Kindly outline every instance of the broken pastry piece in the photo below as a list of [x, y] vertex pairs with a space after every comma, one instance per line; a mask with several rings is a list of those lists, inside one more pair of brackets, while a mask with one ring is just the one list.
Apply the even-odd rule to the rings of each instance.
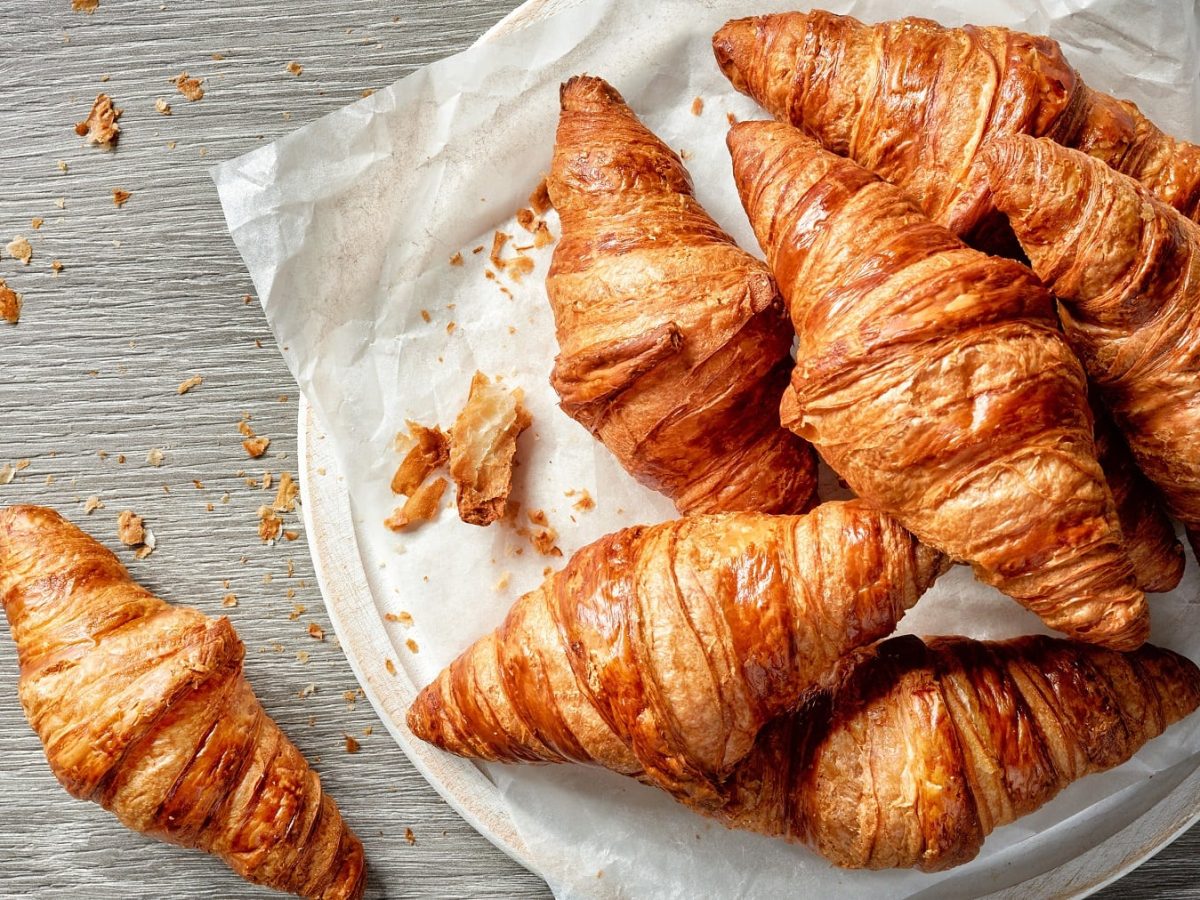
[[111, 99], [107, 94], [101, 93], [96, 98], [86, 120], [75, 124], [75, 130], [78, 135], [85, 137], [89, 143], [94, 143], [105, 149], [113, 149], [121, 129], [116, 120], [122, 115], [122, 110], [115, 107]]
[[508, 389], [480, 372], [476, 372], [471, 383], [468, 400], [451, 429], [449, 455], [450, 471], [457, 488], [457, 504], [460, 518], [470, 524], [486, 526], [503, 516], [512, 481], [512, 472], [518, 436], [531, 424], [531, 417], [522, 405], [523, 392], [520, 388]]
[[449, 457], [449, 449], [446, 434], [438, 427], [430, 428], [408, 419], [409, 434], [415, 442], [409, 450], [400, 464], [391, 481], [391, 489], [394, 493], [411, 496], [434, 470], [446, 464]]
[[447, 481], [442, 477], [414, 488], [402, 507], [397, 508], [389, 518], [385, 520], [385, 526], [394, 531], [403, 531], [412, 525], [431, 520], [437, 515], [441, 498], [447, 486]]

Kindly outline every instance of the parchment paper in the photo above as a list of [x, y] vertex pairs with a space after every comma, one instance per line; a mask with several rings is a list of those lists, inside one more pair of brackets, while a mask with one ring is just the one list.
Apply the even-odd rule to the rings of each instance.
[[[649, 126], [687, 156], [701, 202], [746, 248], [759, 252], [736, 196], [724, 143], [728, 112], [743, 120], [764, 115], [726, 83], [711, 58], [710, 34], [728, 18], [804, 5], [760, 0], [590, 0], [545, 21], [432, 66], [214, 171], [226, 217], [288, 364], [333, 439], [354, 510], [357, 538], [380, 610], [414, 616], [412, 629], [389, 625], [399, 661], [421, 685], [476, 637], [497, 624], [513, 600], [563, 561], [542, 556], [510, 528], [465, 526], [448, 507], [434, 523], [398, 537], [381, 526], [395, 502], [387, 486], [399, 458], [390, 443], [407, 418], [450, 426], [477, 368], [523, 387], [535, 423], [521, 440], [515, 497], [525, 509], [545, 509], [564, 555], [614, 528], [669, 518], [672, 505], [636, 484], [588, 434], [559, 411], [547, 379], [557, 347], [542, 283], [552, 248], [535, 251], [536, 271], [520, 283], [485, 278], [493, 231], [499, 229], [525, 241], [512, 217], [547, 169], [557, 117], [558, 84], [579, 71], [601, 75], [613, 82]], [[993, 834], [976, 862], [946, 874], [841, 872], [807, 850], [710, 824], [651, 789], [587, 767], [488, 767], [542, 874], [558, 896], [715, 897], [935, 897], [987, 893], [1051, 868], [1123, 827], [1195, 768], [1200, 747], [1200, 715], [1155, 741], [1120, 769], [1079, 782], [1039, 812]], [[1056, 37], [1090, 84], [1138, 102], [1161, 125], [1181, 137], [1200, 138], [1200, 21], [1188, 0], [1075, 0], [1071, 2], [843, 0], [825, 6], [872, 21], [920, 13], [947, 23], [1005, 24]], [[941, 581], [905, 620], [904, 631], [998, 637], [1042, 630], [1033, 616], [957, 569]], [[1154, 640], [1200, 659], [1200, 580], [1192, 558], [1180, 589], [1154, 599]], [[565, 492], [588, 489], [597, 507], [577, 512]], [[697, 95], [705, 101], [701, 116], [690, 111]], [[448, 264], [456, 251], [466, 258], [461, 268]]]

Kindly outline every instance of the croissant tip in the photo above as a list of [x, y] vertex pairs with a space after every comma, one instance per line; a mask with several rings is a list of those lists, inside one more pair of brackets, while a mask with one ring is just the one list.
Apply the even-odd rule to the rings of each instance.
[[754, 17], [729, 20], [713, 34], [712, 43], [715, 58], [722, 72], [738, 91], [745, 93], [747, 88], [743, 67], [752, 46], [755, 42], [759, 19]]
[[572, 76], [560, 86], [560, 107], [563, 111], [590, 108], [594, 109], [626, 104], [624, 98], [612, 85], [602, 78], [584, 73]]

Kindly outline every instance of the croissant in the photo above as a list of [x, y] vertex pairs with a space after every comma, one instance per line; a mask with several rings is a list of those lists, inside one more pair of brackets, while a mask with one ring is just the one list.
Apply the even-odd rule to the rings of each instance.
[[1065, 333], [1125, 435], [1138, 466], [1161, 491], [1170, 512], [1191, 529], [1200, 523], [1200, 368], [1200, 227], [1152, 196], [1147, 189], [1088, 156], [1043, 140], [1013, 136], [995, 140], [983, 153], [999, 209], [1006, 213], [1036, 272], [1059, 297]]
[[1108, 414], [1090, 396], [1095, 423], [1095, 438], [1097, 457], [1112, 494], [1126, 549], [1134, 569], [1137, 586], [1146, 593], [1161, 593], [1174, 589], [1181, 581], [1185, 566], [1183, 550], [1171, 521], [1162, 508], [1157, 491], [1137, 466], [1126, 441]]
[[713, 45], [719, 65], [736, 88], [752, 97], [773, 115], [808, 131], [830, 150], [850, 158], [904, 189], [931, 218], [978, 246], [1006, 247], [1003, 218], [995, 214], [979, 152], [989, 138], [1007, 134], [1043, 136], [1087, 152], [1134, 178], [1189, 217], [1200, 218], [1200, 147], [1168, 137], [1132, 104], [1088, 88], [1052, 39], [992, 27], [945, 28], [927, 19], [909, 18], [872, 25], [822, 11], [761, 16], [731, 21], [714, 34]]
[[791, 330], [770, 273], [762, 263], [737, 247], [694, 199], [690, 178], [676, 154], [640, 123], [616, 90], [599, 78], [578, 76], [563, 84], [561, 117], [547, 188], [563, 225], [546, 283], [560, 348], [551, 379], [564, 411], [591, 431], [641, 483], [670, 497], [681, 512], [801, 512], [815, 489], [815, 461], [810, 447], [779, 425], [776, 409], [790, 371]]
[[1050, 295], [1029, 270], [1014, 261], [985, 256], [924, 216], [903, 192], [786, 124], [745, 121], [728, 134], [735, 179], [749, 218], [789, 305], [799, 341], [796, 370], [780, 407], [783, 422], [809, 440], [857, 494], [895, 516], [922, 540], [975, 568], [977, 575], [1027, 606], [1051, 627], [1077, 638], [1119, 649], [1136, 648], [1148, 633], [1148, 609], [1124, 547], [1111, 495], [1096, 459], [1084, 372], [1058, 331]]
[[750, 749], [762, 725], [793, 706], [851, 650], [884, 636], [945, 568], [943, 556], [917, 542], [892, 519], [859, 502], [823, 504], [804, 516], [776, 517], [747, 513], [698, 516], [615, 532], [580, 550], [563, 569], [517, 601], [502, 626], [470, 647], [419, 694], [408, 713], [408, 725], [417, 736], [455, 754], [490, 760], [594, 763], [699, 801], [714, 798], [718, 783]]
[[170, 606], [135, 583], [113, 553], [50, 510], [26, 505], [0, 509], [0, 597], [20, 656], [19, 694], [27, 718], [42, 741], [52, 772], [71, 795], [98, 803], [135, 831], [219, 856], [242, 878], [310, 898], [359, 898], [364, 891], [364, 850], [302, 756], [264, 711], [242, 673], [244, 647], [226, 618], [212, 619], [193, 609]]
[[1039, 808], [1074, 780], [1124, 763], [1139, 747], [1200, 706], [1200, 669], [1178, 654], [1146, 644], [1129, 654], [1037, 635], [1004, 642], [980, 642], [958, 637], [922, 640], [903, 635], [858, 653], [834, 687], [814, 695], [802, 710], [768, 725], [752, 751], [721, 788], [723, 805], [699, 809], [733, 826], [806, 844], [839, 866], [855, 868], [915, 867], [928, 871], [947, 869], [973, 859], [991, 831]]

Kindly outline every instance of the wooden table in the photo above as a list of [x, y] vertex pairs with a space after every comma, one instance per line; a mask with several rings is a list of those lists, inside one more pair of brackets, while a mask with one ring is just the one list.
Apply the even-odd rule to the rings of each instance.
[[[516, 5], [515, 0], [281, 3], [264, 0], [101, 0], [95, 13], [72, 12], [68, 0], [7, 0], [0, 18], [0, 246], [23, 234], [34, 248], [31, 265], [0, 258], [0, 276], [25, 297], [19, 326], [0, 325], [0, 464], [30, 461], [0, 492], [0, 504], [37, 502], [57, 508], [116, 549], [116, 514], [127, 507], [143, 515], [159, 540], [155, 553], [140, 562], [120, 548], [135, 575], [166, 598], [230, 617], [248, 646], [247, 673], [265, 706], [314, 764], [368, 850], [371, 897], [546, 897], [542, 880], [517, 866], [459, 819], [411, 767], [362, 699], [351, 699], [357, 684], [329, 629], [304, 539], [268, 547], [258, 541], [256, 511], [268, 495], [245, 480], [295, 471], [297, 392], [256, 303], [243, 300], [253, 289], [224, 225], [207, 167], [250, 150], [468, 44]], [[73, 801], [57, 786], [17, 704], [15, 652], [5, 629], [0, 632], [0, 896], [122, 898], [270, 896], [234, 878], [219, 862], [133, 835], [96, 807]], [[1200, 897], [1199, 828], [1102, 895], [1108, 897]], [[102, 90], [124, 109], [119, 147], [112, 154], [85, 144], [72, 130]], [[271, 444], [266, 457], [247, 459], [237, 426], [244, 413]], [[183, 71], [204, 79], [205, 98], [189, 103], [170, 81]], [[182, 396], [178, 384], [198, 373], [204, 383]], [[95, 495], [105, 505], [87, 516], [83, 501]], [[328, 632], [324, 642], [308, 636], [310, 621]], [[114, 206], [113, 189], [132, 193], [123, 207]], [[362, 743], [359, 753], [346, 753], [346, 733]], [[164, 451], [160, 467], [146, 461], [154, 448]], [[171, 104], [169, 117], [155, 110], [158, 97]], [[221, 606], [228, 592], [239, 599], [234, 609]]]

